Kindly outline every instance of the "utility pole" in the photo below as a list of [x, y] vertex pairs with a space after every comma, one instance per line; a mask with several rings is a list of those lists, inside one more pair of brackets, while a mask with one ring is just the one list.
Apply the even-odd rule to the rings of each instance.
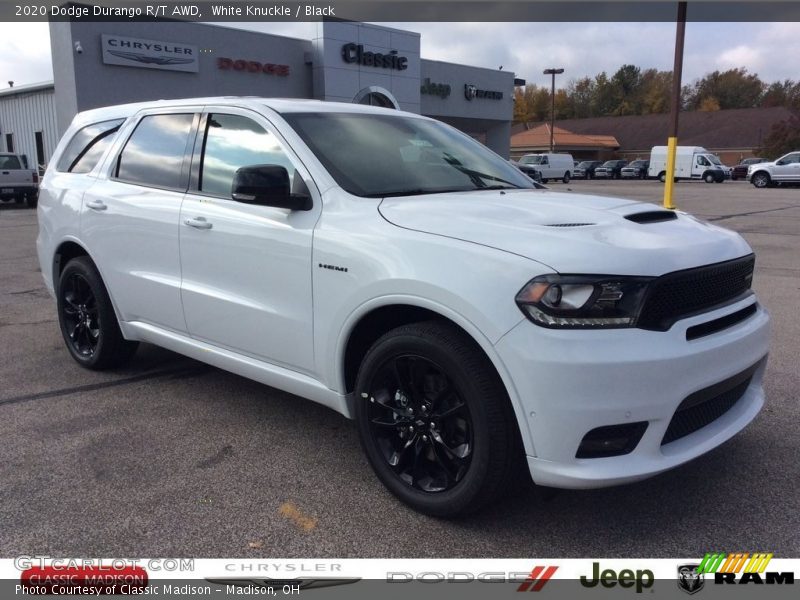
[[678, 11], [676, 29], [676, 37], [672, 87], [670, 129], [668, 139], [666, 175], [663, 204], [664, 208], [673, 210], [676, 208], [673, 202], [675, 167], [680, 106], [683, 54], [684, 49], [687, 2], [683, 1], [678, 3]]
[[564, 73], [564, 68], [550, 68], [543, 71], [544, 75], [551, 75], [552, 79], [551, 88], [551, 109], [550, 132], [550, 153], [554, 152], [554, 132], [555, 110], [555, 75]]

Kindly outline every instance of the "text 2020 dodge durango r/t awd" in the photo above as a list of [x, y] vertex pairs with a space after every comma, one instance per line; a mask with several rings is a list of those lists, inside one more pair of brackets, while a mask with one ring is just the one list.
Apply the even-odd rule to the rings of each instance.
[[628, 200], [550, 192], [471, 138], [435, 120], [388, 109], [311, 101], [244, 98], [208, 98], [117, 106], [79, 113], [61, 141], [45, 175], [40, 192], [38, 252], [44, 278], [57, 299], [60, 326], [68, 351], [83, 366], [98, 369], [121, 365], [141, 341], [153, 343], [315, 401], [356, 420], [362, 445], [378, 478], [401, 499], [422, 512], [443, 516], [469, 512], [497, 498], [525, 463], [536, 484], [565, 488], [600, 487], [639, 480], [687, 462], [729, 439], [753, 419], [764, 402], [762, 383], [768, 349], [768, 316], [752, 292], [753, 251], [739, 235], [687, 215]]

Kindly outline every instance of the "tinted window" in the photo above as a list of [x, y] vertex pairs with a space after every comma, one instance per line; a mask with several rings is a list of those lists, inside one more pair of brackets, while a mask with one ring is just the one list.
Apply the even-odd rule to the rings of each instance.
[[0, 169], [9, 169], [7, 170], [21, 169], [22, 168], [19, 160], [17, 156], [13, 155], [6, 155], [4, 156], [0, 155]]
[[121, 153], [116, 176], [123, 180], [156, 187], [179, 188], [181, 180], [181, 169], [194, 115], [190, 114], [165, 114], [147, 116], [142, 119]]
[[85, 173], [91, 171], [100, 159], [110, 144], [124, 119], [117, 119], [93, 124], [80, 129], [74, 136], [64, 151], [57, 166], [57, 170], [62, 172]]
[[287, 169], [291, 182], [294, 176], [294, 168], [275, 136], [250, 119], [242, 116], [225, 114], [209, 114], [207, 121], [203, 155], [200, 174], [200, 191], [211, 194], [230, 198], [233, 178], [236, 170], [243, 166], [262, 165], [279, 165]]

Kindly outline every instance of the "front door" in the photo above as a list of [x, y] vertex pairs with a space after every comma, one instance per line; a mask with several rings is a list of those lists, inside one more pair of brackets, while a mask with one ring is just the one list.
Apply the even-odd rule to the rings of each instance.
[[[209, 107], [201, 122], [193, 162], [193, 182], [182, 206], [180, 222], [181, 290], [188, 332], [197, 339], [287, 368], [308, 373], [313, 371], [313, 349], [311, 263], [313, 229], [321, 211], [320, 198], [306, 170], [268, 121], [254, 112], [221, 106], [217, 111]], [[231, 199], [231, 186], [235, 171], [240, 167], [267, 164], [284, 166], [295, 185], [302, 178], [312, 195], [315, 206], [309, 212], [240, 203]]]

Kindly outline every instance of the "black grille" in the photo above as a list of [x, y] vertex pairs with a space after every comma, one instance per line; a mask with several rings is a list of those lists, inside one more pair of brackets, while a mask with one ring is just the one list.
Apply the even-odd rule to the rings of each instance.
[[733, 300], [748, 292], [751, 286], [755, 260], [755, 256], [751, 255], [742, 258], [697, 268], [669, 273], [660, 277], [653, 281], [636, 325], [644, 329], [666, 331], [677, 321], [688, 316], [704, 312]]
[[694, 393], [689, 396], [681, 403], [673, 416], [662, 440], [663, 445], [684, 437], [708, 425], [729, 411], [741, 398], [750, 384], [753, 375], [760, 363], [722, 382]]

